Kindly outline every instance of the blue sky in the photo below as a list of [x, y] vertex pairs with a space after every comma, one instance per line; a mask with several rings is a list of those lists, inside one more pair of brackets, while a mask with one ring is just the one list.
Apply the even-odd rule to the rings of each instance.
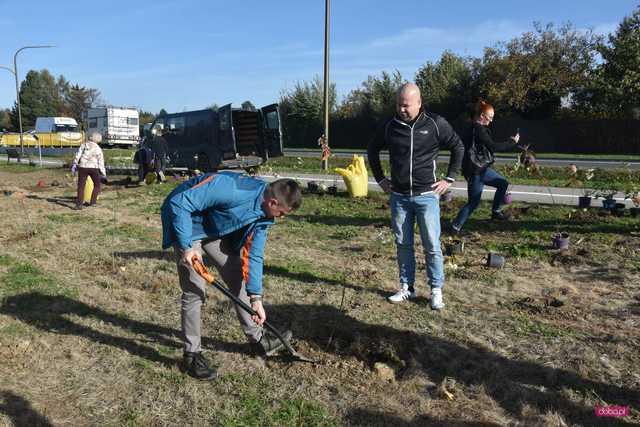
[[[134, 106], [154, 113], [163, 108], [170, 112], [203, 108], [214, 103], [221, 105], [231, 102], [237, 105], [248, 99], [259, 107], [277, 101], [282, 91], [292, 88], [297, 81], [308, 81], [323, 71], [324, 0], [220, 1], [180, 0], [132, 1], [0, 0], [0, 65], [12, 66], [14, 50], [26, 45], [51, 44], [58, 46], [53, 49], [24, 50], [18, 57], [18, 68], [21, 79], [31, 69], [46, 68], [56, 76], [62, 74], [71, 82], [100, 90], [103, 100], [112, 105]], [[331, 7], [331, 77], [341, 97], [357, 87], [369, 76], [397, 69], [409, 80], [424, 62], [437, 60], [446, 48], [463, 55], [480, 56], [483, 48], [514, 37], [532, 28], [533, 21], [561, 23], [569, 21], [579, 28], [591, 28], [600, 33], [613, 32], [618, 23], [639, 4], [638, 0], [538, 0], [534, 2], [507, 0], [489, 1], [446, 0], [425, 1], [333, 0]], [[10, 107], [15, 100], [15, 83], [10, 73], [0, 69], [0, 108]]]

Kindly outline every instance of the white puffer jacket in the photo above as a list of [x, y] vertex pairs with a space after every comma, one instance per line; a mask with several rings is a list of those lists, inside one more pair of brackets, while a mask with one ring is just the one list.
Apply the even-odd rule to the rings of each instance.
[[80, 146], [74, 160], [74, 164], [81, 168], [99, 168], [101, 175], [106, 176], [106, 172], [104, 164], [104, 158], [102, 150], [95, 142], [87, 141]]

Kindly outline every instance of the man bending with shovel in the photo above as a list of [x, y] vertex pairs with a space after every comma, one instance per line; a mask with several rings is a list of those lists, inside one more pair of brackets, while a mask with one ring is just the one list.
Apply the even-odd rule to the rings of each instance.
[[[216, 377], [216, 371], [211, 368], [201, 352], [201, 306], [205, 302], [207, 283], [193, 267], [193, 257], [202, 262], [202, 252], [207, 254], [233, 294], [250, 306], [256, 314], [252, 316], [236, 306], [238, 318], [248, 339], [259, 353], [268, 356], [280, 350], [284, 346], [276, 337], [262, 327], [266, 319], [262, 298], [263, 255], [269, 227], [275, 223], [274, 218], [286, 215], [301, 206], [301, 189], [294, 180], [282, 179], [269, 183], [233, 172], [221, 172], [197, 176], [176, 187], [164, 201], [161, 210], [164, 250], [173, 245], [182, 294], [181, 301], [181, 321], [184, 350], [183, 362], [186, 372], [195, 378], [208, 380]], [[286, 331], [282, 334], [286, 340], [291, 340], [291, 331]]]

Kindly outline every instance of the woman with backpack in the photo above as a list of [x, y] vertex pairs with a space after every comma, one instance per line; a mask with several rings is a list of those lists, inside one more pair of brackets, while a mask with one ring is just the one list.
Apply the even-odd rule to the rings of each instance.
[[494, 152], [508, 149], [518, 142], [520, 137], [518, 132], [504, 143], [497, 143], [493, 141], [491, 132], [488, 127], [494, 118], [494, 107], [480, 99], [474, 109], [474, 114], [471, 125], [461, 137], [465, 146], [465, 152], [462, 169], [464, 175], [468, 183], [468, 202], [460, 211], [451, 226], [453, 234], [459, 233], [465, 223], [472, 213], [479, 205], [484, 187], [486, 185], [497, 188], [493, 201], [491, 218], [497, 220], [506, 220], [510, 218], [500, 210], [509, 184], [505, 178], [491, 167], [494, 161]]

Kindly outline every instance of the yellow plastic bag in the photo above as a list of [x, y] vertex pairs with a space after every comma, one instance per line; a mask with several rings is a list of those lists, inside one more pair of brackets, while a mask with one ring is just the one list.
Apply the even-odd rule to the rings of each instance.
[[156, 176], [155, 172], [148, 172], [145, 177], [145, 182], [148, 186], [149, 185], [153, 184], [156, 180]]
[[335, 172], [342, 176], [351, 197], [366, 197], [368, 193], [368, 174], [363, 156], [359, 156], [354, 154], [352, 163], [345, 168], [335, 168]]
[[87, 177], [84, 190], [84, 198], [83, 202], [87, 204], [91, 202], [91, 198], [94, 187], [94, 184], [92, 179], [89, 175]]

